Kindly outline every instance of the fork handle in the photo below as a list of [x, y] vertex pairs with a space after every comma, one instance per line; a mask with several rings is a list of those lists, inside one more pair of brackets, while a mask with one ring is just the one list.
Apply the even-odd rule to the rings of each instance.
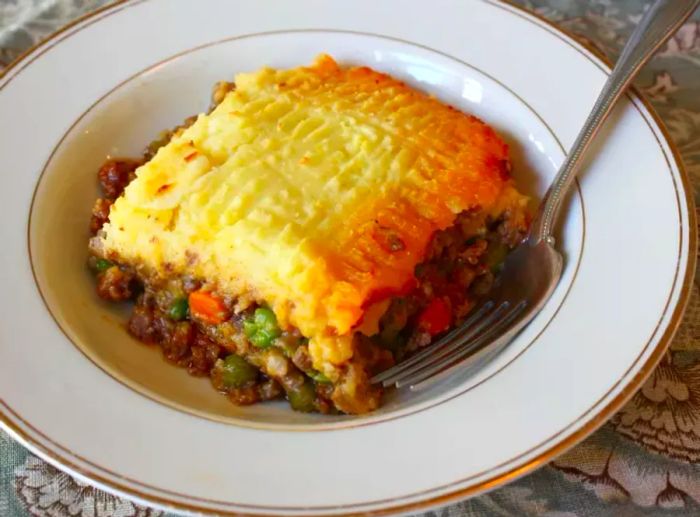
[[570, 188], [581, 163], [586, 150], [610, 113], [614, 105], [637, 74], [640, 69], [663, 43], [672, 35], [700, 4], [700, 0], [657, 0], [647, 11], [631, 35], [582, 129], [553, 182], [546, 194], [531, 227], [529, 242], [534, 245], [543, 240], [553, 244], [552, 232], [564, 197]]

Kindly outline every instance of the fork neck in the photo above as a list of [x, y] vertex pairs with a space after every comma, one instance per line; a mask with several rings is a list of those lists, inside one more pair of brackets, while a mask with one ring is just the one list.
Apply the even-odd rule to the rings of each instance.
[[700, 0], [657, 0], [647, 11], [628, 40], [617, 63], [607, 80], [587, 120], [543, 200], [533, 222], [528, 240], [532, 245], [544, 241], [554, 244], [553, 229], [564, 198], [572, 186], [586, 150], [610, 113], [615, 104], [641, 68], [661, 45], [672, 35], [700, 4]]

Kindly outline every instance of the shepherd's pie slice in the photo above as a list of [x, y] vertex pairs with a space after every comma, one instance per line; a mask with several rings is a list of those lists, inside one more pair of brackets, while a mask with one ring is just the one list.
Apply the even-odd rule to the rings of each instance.
[[[418, 285], [414, 268], [425, 260], [433, 235], [452, 226], [460, 214], [480, 212], [483, 220], [522, 211], [525, 201], [511, 185], [507, 146], [488, 125], [390, 77], [366, 67], [341, 68], [330, 56], [320, 55], [312, 66], [281, 70], [267, 69], [235, 76], [235, 87], [211, 113], [201, 116], [135, 171], [136, 176], [110, 209], [109, 221], [98, 235], [103, 256], [134, 267], [143, 278], [193, 277], [205, 283], [207, 289], [234, 302], [234, 313], [253, 305], [271, 308], [282, 330], [296, 329], [307, 339], [312, 367], [336, 384], [343, 383], [345, 368], [357, 353], [356, 330], [372, 335], [392, 299], [409, 293]], [[341, 408], [355, 413], [372, 409], [378, 402], [370, 397], [368, 404]], [[348, 397], [367, 380], [364, 375], [344, 387]]]

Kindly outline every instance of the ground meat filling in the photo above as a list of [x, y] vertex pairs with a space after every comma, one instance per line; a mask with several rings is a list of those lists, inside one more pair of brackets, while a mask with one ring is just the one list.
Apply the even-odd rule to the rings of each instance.
[[464, 212], [458, 216], [453, 226], [436, 234], [428, 248], [425, 261], [415, 268], [415, 276], [419, 285], [406, 296], [393, 299], [388, 309], [380, 321], [380, 333], [372, 339], [378, 345], [391, 350], [397, 362], [416, 350], [431, 343], [435, 336], [461, 323], [478, 302], [491, 290], [494, 278], [509, 251], [525, 237], [525, 229], [511, 221], [508, 213], [493, 221], [478, 210]]
[[[369, 384], [370, 377], [400, 361], [460, 322], [491, 288], [494, 278], [507, 253], [523, 239], [526, 225], [511, 219], [509, 212], [494, 220], [476, 209], [460, 213], [452, 227], [435, 234], [427, 250], [424, 262], [415, 269], [416, 287], [408, 294], [393, 299], [379, 323], [379, 332], [371, 338], [358, 333], [355, 337], [355, 354], [351, 363], [341, 368], [339, 378], [333, 383], [313, 367], [306, 338], [294, 329], [278, 328], [274, 313], [265, 307], [254, 304], [240, 314], [234, 311], [235, 300], [220, 297], [201, 280], [188, 277], [163, 279], [146, 277], [130, 267], [113, 263], [97, 249], [91, 249], [90, 266], [97, 274], [97, 293], [103, 299], [115, 302], [134, 300], [133, 312], [128, 323], [128, 332], [143, 343], [160, 347], [166, 360], [187, 370], [191, 375], [210, 378], [212, 385], [236, 405], [244, 405], [285, 397], [296, 411], [332, 413], [334, 412], [361, 413], [376, 408], [381, 394], [380, 388]], [[193, 123], [197, 117], [190, 117], [175, 129], [165, 132], [147, 147], [141, 160], [109, 160], [97, 172], [103, 196], [94, 203], [89, 229], [94, 236], [108, 220], [110, 207], [135, 176], [135, 170], [149, 159], [177, 133]], [[219, 83], [214, 92], [212, 109], [236, 86], [231, 83]], [[389, 238], [387, 244], [399, 250], [403, 243]]]

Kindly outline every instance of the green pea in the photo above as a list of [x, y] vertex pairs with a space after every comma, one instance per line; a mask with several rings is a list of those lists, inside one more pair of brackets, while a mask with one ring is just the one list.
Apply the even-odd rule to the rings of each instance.
[[291, 390], [286, 393], [291, 406], [294, 410], [302, 412], [312, 412], [316, 410], [316, 394], [314, 386], [312, 382], [308, 381], [295, 390]]
[[274, 340], [275, 340], [276, 336], [271, 334], [266, 330], [262, 329], [258, 329], [256, 333], [249, 337], [252, 344], [260, 348], [266, 348], [272, 345]]
[[221, 378], [223, 383], [226, 387], [233, 388], [241, 387], [256, 380], [258, 375], [258, 370], [253, 366], [248, 363], [238, 355], [232, 354], [226, 357], [223, 362]]
[[243, 329], [246, 336], [253, 345], [260, 348], [266, 348], [270, 346], [276, 337], [266, 330], [261, 328], [251, 320], [247, 320], [243, 322]]
[[262, 307], [255, 310], [253, 321], [260, 329], [268, 331], [270, 334], [281, 333], [277, 323], [276, 317], [273, 311], [267, 308], [262, 308]]
[[171, 319], [178, 321], [185, 319], [187, 316], [189, 307], [187, 298], [178, 298], [173, 302], [168, 311], [168, 314]]
[[322, 373], [317, 371], [312, 371], [307, 373], [308, 376], [318, 383], [322, 383], [327, 384], [331, 383], [331, 380]]
[[256, 309], [252, 319], [248, 319], [243, 322], [243, 329], [245, 334], [253, 345], [261, 348], [265, 348], [271, 346], [275, 339], [281, 335], [281, 329], [278, 327], [276, 318], [274, 314], [270, 309], [263, 308]]
[[95, 269], [99, 272], [103, 272], [110, 268], [114, 266], [114, 265], [115, 264], [108, 260], [101, 258], [100, 258], [96, 260], [95, 265]]
[[246, 319], [243, 323], [243, 327], [244, 333], [246, 337], [251, 338], [256, 334], [258, 330], [258, 326], [252, 321]]

